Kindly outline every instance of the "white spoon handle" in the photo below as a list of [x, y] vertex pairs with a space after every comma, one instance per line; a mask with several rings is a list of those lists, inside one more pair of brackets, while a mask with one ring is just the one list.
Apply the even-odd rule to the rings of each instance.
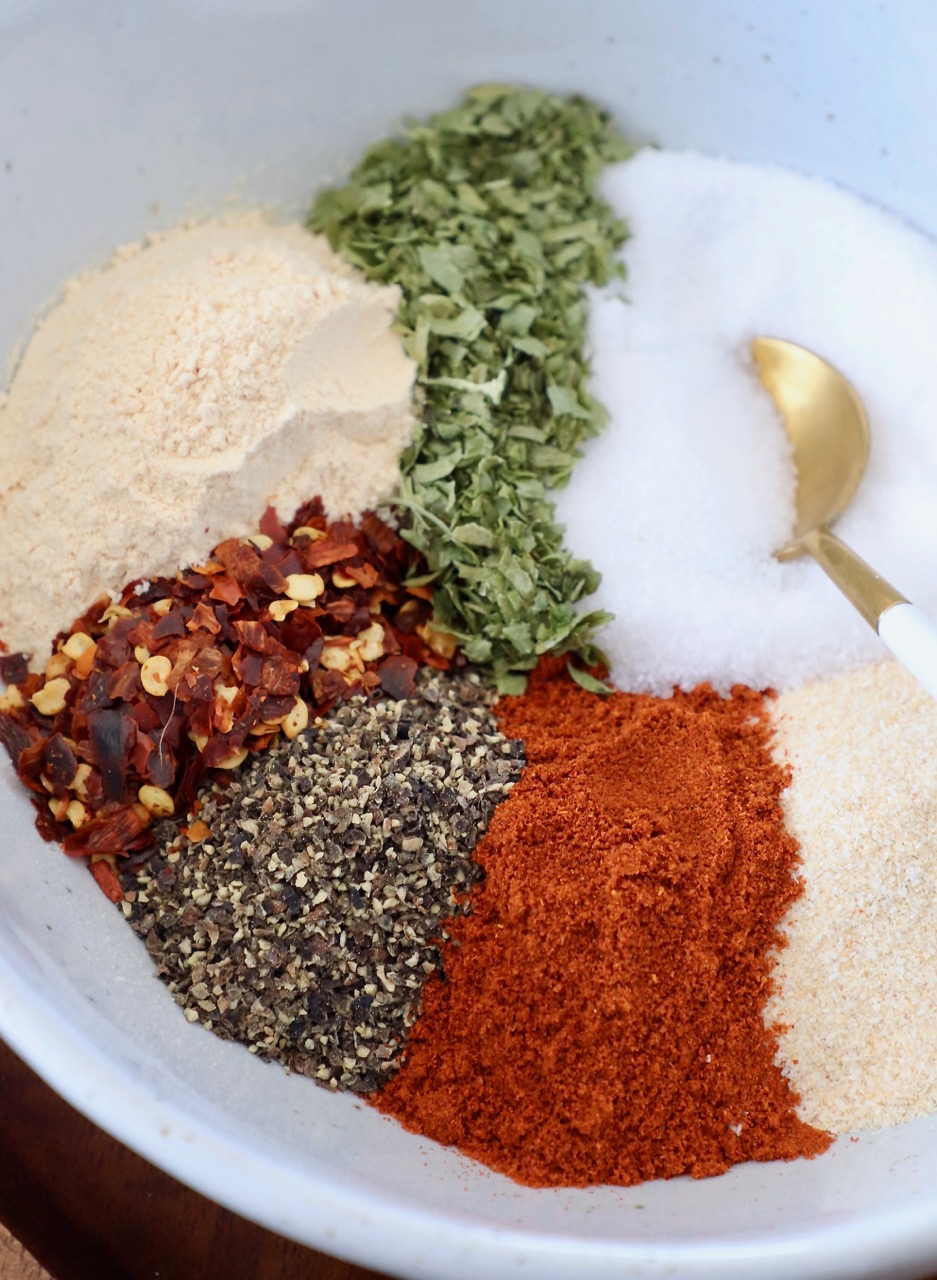
[[916, 678], [931, 695], [937, 698], [937, 627], [919, 608], [905, 601], [888, 608], [880, 617], [877, 630], [880, 637], [896, 657]]
[[804, 536], [799, 545], [813, 557], [873, 628], [896, 657], [932, 696], [937, 697], [937, 628], [934, 623], [825, 526], [821, 526]]

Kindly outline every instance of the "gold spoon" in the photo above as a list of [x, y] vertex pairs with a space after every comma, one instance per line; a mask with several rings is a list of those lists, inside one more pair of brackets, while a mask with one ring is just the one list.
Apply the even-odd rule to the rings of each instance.
[[792, 540], [775, 554], [780, 561], [810, 554], [868, 622], [894, 654], [933, 696], [937, 697], [937, 629], [931, 621], [834, 534], [828, 526], [847, 508], [863, 476], [869, 452], [869, 427], [864, 407], [854, 388], [834, 367], [808, 349], [779, 338], [759, 337], [753, 340], [752, 352], [758, 377], [778, 408], [790, 440], [797, 477], [796, 520]]

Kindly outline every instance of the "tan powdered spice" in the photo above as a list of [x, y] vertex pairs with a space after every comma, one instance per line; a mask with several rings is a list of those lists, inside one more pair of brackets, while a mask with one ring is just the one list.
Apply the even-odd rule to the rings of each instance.
[[783, 799], [789, 829], [801, 842], [806, 893], [791, 909], [785, 928], [790, 944], [781, 952], [776, 976], [780, 989], [770, 1002], [765, 1016], [789, 1027], [779, 1038], [784, 1068], [803, 1100], [798, 1113], [810, 1124], [840, 1132], [894, 1124], [937, 1108], [937, 704], [898, 663], [889, 660], [782, 695], [773, 707], [778, 756], [793, 766], [793, 780]]
[[397, 457], [412, 431], [411, 390], [415, 370], [391, 328], [399, 292], [366, 283], [332, 253], [325, 241], [296, 226], [273, 226], [254, 216], [178, 229], [121, 251], [106, 268], [72, 282], [29, 344], [0, 411], [0, 636], [10, 648], [47, 653], [51, 636], [104, 592], [113, 592], [133, 577], [169, 573], [201, 557], [222, 538], [251, 532], [268, 501], [288, 517], [299, 503], [321, 493], [331, 516], [356, 515], [391, 495], [398, 479]]

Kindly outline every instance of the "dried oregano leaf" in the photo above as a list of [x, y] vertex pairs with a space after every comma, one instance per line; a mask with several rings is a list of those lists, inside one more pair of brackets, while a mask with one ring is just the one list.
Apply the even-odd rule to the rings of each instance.
[[602, 696], [607, 696], [613, 693], [614, 689], [607, 684], [584, 669], [577, 667], [571, 663], [567, 663], [567, 670], [572, 679], [584, 689]]
[[334, 248], [373, 280], [400, 285], [404, 297], [397, 322], [408, 351], [417, 362], [422, 414], [420, 433], [403, 456], [401, 504], [410, 515], [404, 536], [422, 551], [431, 569], [438, 624], [456, 634], [470, 659], [489, 667], [503, 690], [517, 691], [541, 654], [567, 651], [586, 662], [592, 636], [606, 615], [576, 612], [575, 605], [598, 585], [596, 570], [567, 552], [546, 490], [566, 482], [582, 442], [601, 428], [604, 413], [588, 392], [584, 339], [586, 316], [584, 283], [604, 284], [620, 270], [613, 251], [625, 240], [626, 228], [594, 191], [601, 166], [630, 152], [601, 109], [582, 97], [555, 97], [534, 89], [484, 85], [470, 92], [462, 104], [371, 148], [345, 187], [321, 194], [310, 213], [309, 228], [326, 234]]

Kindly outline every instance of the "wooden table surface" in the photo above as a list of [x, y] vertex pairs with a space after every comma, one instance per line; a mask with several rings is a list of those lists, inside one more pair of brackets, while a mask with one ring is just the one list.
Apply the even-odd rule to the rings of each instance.
[[250, 1223], [191, 1191], [115, 1141], [64, 1102], [0, 1041], [0, 1225], [0, 1276], [4, 1280], [77, 1280], [384, 1280], [375, 1273], [312, 1251]]

